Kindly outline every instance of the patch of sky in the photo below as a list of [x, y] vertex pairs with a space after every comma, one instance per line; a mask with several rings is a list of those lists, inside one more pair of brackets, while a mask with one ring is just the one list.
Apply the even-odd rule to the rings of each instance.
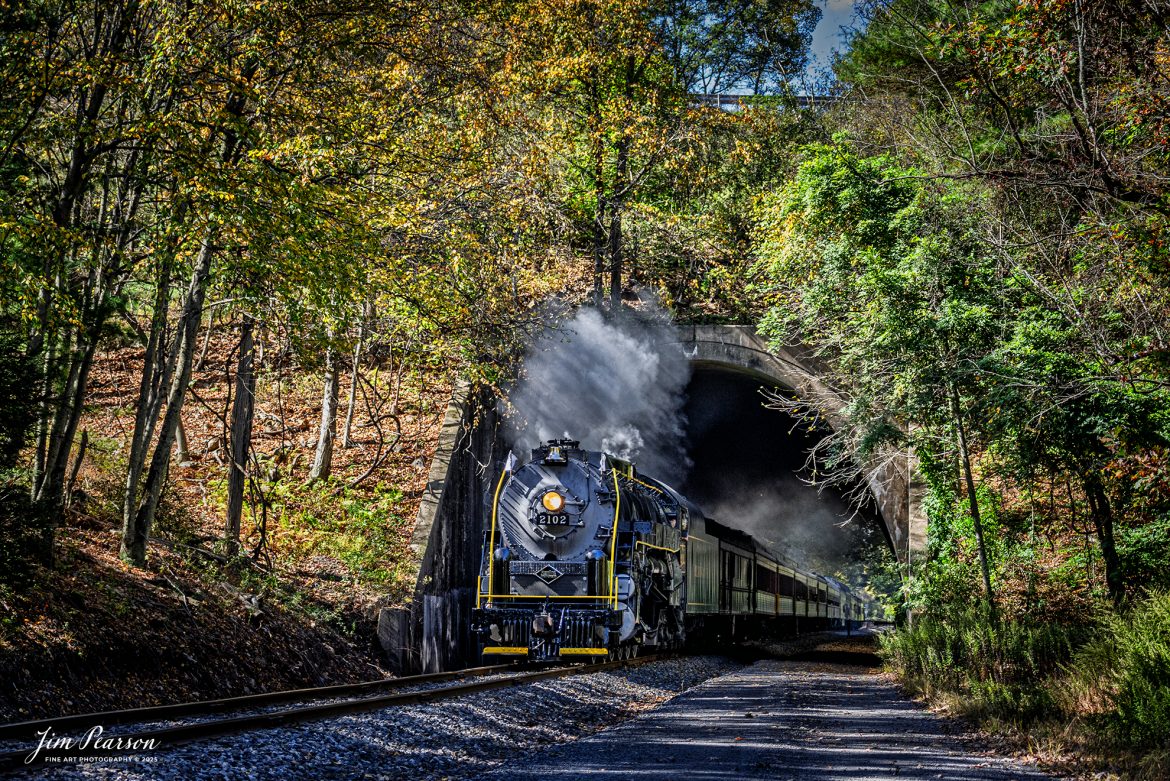
[[809, 61], [804, 76], [805, 83], [801, 91], [806, 93], [823, 94], [829, 90], [833, 81], [831, 66], [835, 52], [844, 51], [847, 46], [851, 31], [860, 24], [860, 18], [856, 12], [854, 0], [819, 0], [818, 4], [822, 11], [822, 16], [812, 35]]

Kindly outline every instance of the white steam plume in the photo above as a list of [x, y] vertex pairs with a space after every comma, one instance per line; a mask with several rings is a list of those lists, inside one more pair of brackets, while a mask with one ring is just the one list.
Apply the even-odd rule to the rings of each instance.
[[644, 472], [669, 482], [682, 481], [690, 465], [683, 444], [686, 423], [682, 411], [691, 368], [668, 317], [658, 310], [604, 315], [594, 308], [580, 309], [574, 318], [538, 341], [527, 354], [519, 380], [509, 395], [505, 434], [520, 456], [549, 439], [566, 437], [579, 440], [586, 449], [602, 450], [637, 463]]

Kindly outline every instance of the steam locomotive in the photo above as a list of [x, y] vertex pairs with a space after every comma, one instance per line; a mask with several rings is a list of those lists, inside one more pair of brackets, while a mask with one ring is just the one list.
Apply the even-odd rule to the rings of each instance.
[[510, 456], [491, 497], [491, 526], [486, 533], [471, 627], [484, 657], [523, 657], [537, 662], [589, 657], [630, 658], [643, 649], [670, 650], [698, 637], [708, 641], [855, 624], [869, 617], [871, 603], [835, 580], [789, 566], [747, 534], [714, 521], [670, 486], [638, 471], [632, 463], [602, 452], [583, 450], [577, 440], [552, 440], [533, 450], [530, 460], [518, 466]]

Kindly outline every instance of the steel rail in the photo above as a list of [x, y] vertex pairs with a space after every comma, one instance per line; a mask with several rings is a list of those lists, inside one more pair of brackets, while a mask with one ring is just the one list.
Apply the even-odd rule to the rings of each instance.
[[[148, 731], [115, 735], [106, 733], [102, 738], [142, 741], [154, 740], [166, 748], [195, 741], [265, 729], [396, 706], [419, 704], [444, 700], [481, 692], [524, 685], [542, 680], [630, 667], [662, 659], [668, 655], [652, 655], [587, 665], [552, 668], [481, 681], [474, 681], [418, 691], [390, 694], [195, 723]], [[34, 763], [25, 764], [35, 747], [30, 746], [19, 750], [0, 753], [0, 773], [24, 768], [35, 769], [43, 766], [44, 757], [78, 756], [83, 753], [77, 749], [44, 749]], [[144, 753], [141, 748], [102, 750], [101, 757]], [[425, 676], [413, 676], [414, 683]], [[480, 672], [477, 677], [489, 674]], [[54, 762], [53, 767], [62, 766]]]
[[281, 703], [358, 695], [366, 693], [396, 689], [419, 684], [456, 680], [524, 669], [524, 663], [512, 663], [464, 669], [459, 671], [435, 673], [346, 684], [245, 695], [228, 698], [72, 715], [4, 724], [0, 724], [0, 740], [31, 739], [46, 728], [51, 728], [56, 732], [77, 727], [91, 727], [97, 723], [104, 726], [131, 723], [147, 723], [177, 718], [209, 715]]

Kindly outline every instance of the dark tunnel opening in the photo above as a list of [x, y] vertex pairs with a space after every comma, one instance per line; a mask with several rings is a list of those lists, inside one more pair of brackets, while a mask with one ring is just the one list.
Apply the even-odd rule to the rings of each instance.
[[856, 512], [838, 488], [817, 489], [801, 478], [809, 477], [808, 454], [819, 435], [807, 431], [786, 413], [765, 407], [761, 389], [775, 386], [746, 373], [696, 365], [687, 388], [685, 446], [693, 464], [681, 490], [715, 520], [747, 531], [770, 548], [799, 564], [829, 575], [841, 575], [856, 582], [860, 574], [862, 561], [875, 555], [874, 546], [889, 547], [882, 522], [872, 500]]

